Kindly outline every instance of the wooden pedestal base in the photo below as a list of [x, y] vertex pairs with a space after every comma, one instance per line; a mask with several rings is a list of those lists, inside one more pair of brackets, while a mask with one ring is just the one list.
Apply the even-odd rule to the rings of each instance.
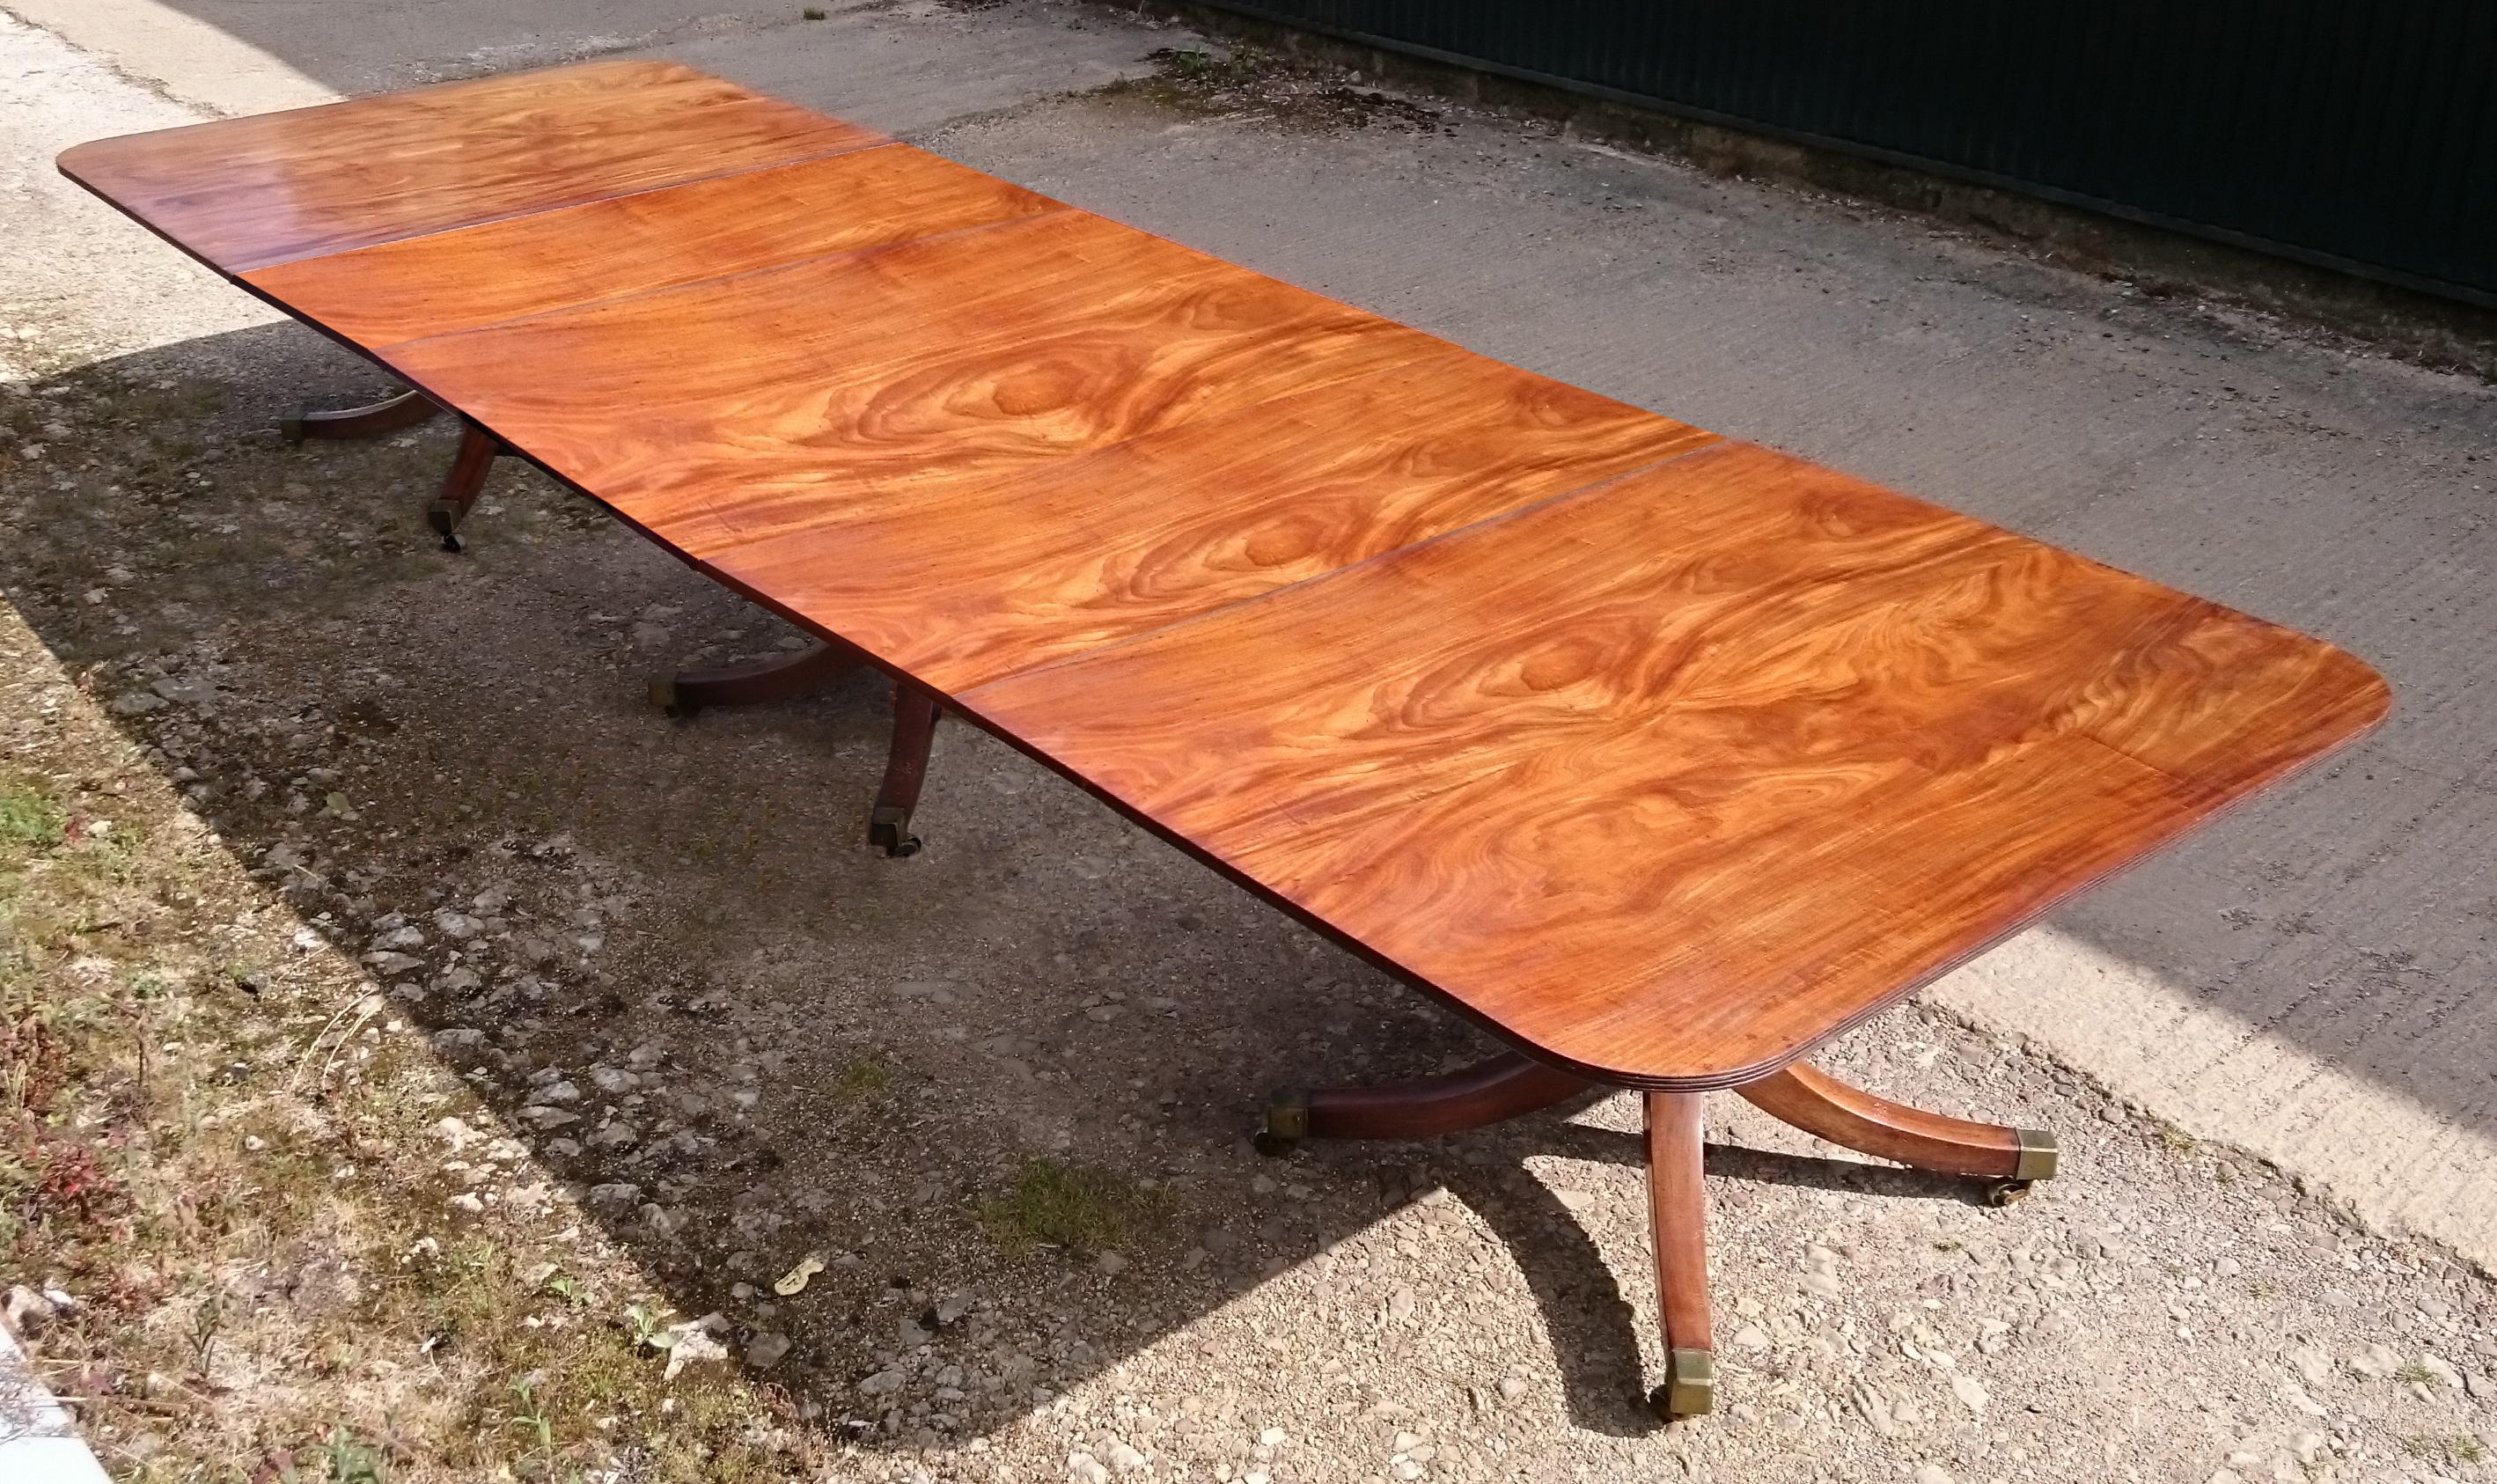
[[[1703, 1177], [1702, 1094], [1643, 1090], [1653, 1250], [1668, 1373], [1648, 1398], [1657, 1414], [1668, 1422], [1714, 1409], [1715, 1376], [1706, 1252], [1707, 1207]], [[2056, 1173], [2056, 1146], [2051, 1134], [1952, 1119], [1895, 1103], [1799, 1064], [1732, 1089], [1765, 1111], [1830, 1143], [1919, 1168], [1992, 1179], [1998, 1204]], [[1510, 1052], [1456, 1072], [1391, 1086], [1278, 1091], [1256, 1145], [1270, 1154], [1287, 1153], [1301, 1138], [1391, 1139], [1458, 1132], [1533, 1112], [1593, 1089], [1596, 1085]]]
[[420, 392], [409, 391], [375, 404], [346, 409], [315, 411], [307, 408], [280, 420], [280, 434], [291, 443], [308, 439], [359, 439], [382, 436], [415, 426], [447, 410]]
[[689, 718], [708, 707], [733, 707], [773, 703], [807, 695], [840, 679], [859, 663], [852, 652], [818, 643], [806, 649], [779, 656], [706, 671], [687, 671], [651, 680], [649, 687], [650, 702], [671, 716]]
[[[448, 410], [420, 392], [410, 391], [372, 405], [332, 411], [304, 410], [280, 421], [280, 432], [289, 442], [375, 438], [418, 426]], [[462, 419], [462, 442], [437, 494], [427, 507], [427, 521], [446, 551], [458, 552], [463, 548], [457, 529], [480, 493], [494, 459], [506, 447], [475, 423]]]
[[[837, 680], [859, 664], [852, 650], [832, 645], [820, 644], [792, 654], [715, 670], [684, 672], [653, 680], [648, 688], [652, 703], [674, 717], [691, 717], [706, 708], [764, 704], [802, 697]], [[893, 857], [916, 854], [923, 842], [908, 828], [925, 780], [938, 710], [931, 695], [897, 681], [892, 695], [895, 716], [886, 771], [869, 816], [869, 840]]]

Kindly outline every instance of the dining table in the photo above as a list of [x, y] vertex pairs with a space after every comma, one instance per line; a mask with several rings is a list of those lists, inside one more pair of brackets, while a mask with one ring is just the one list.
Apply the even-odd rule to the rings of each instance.
[[1817, 1048], [2378, 723], [2391, 696], [2370, 666], [2327, 643], [1821, 464], [1559, 381], [853, 124], [669, 61], [625, 57], [84, 142], [59, 157], [63, 173], [227, 280], [361, 356], [408, 389], [379, 405], [288, 418], [292, 437], [363, 436], [454, 417], [460, 446], [426, 515], [451, 547], [497, 458], [528, 462], [693, 568], [814, 637], [797, 655], [660, 683], [673, 710], [787, 696], [859, 665], [893, 680], [895, 740], [869, 837], [904, 855], [938, 714], [977, 725], [1484, 1032], [1498, 1050], [1475, 1065], [1405, 1084], [1277, 1091], [1256, 1142], [1280, 1157], [1307, 1140], [1442, 1137], [1611, 1089], [1641, 1100], [1660, 1343], [1649, 1402], [1668, 1421], [1714, 1405], [1702, 1099], [1724, 1090], [1848, 1151], [1973, 1179], [2006, 1201], [2058, 1169], [2052, 1135], [1922, 1111], [1843, 1083], [1806, 1060]]

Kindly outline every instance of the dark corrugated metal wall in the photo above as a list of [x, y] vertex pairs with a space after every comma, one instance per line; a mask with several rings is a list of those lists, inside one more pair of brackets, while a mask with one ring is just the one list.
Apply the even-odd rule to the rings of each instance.
[[1216, 0], [1226, 8], [1373, 44], [1841, 146], [2285, 252], [2482, 302], [2497, 302], [2497, 0], [2098, 0], [2082, 5], [1926, 0]]

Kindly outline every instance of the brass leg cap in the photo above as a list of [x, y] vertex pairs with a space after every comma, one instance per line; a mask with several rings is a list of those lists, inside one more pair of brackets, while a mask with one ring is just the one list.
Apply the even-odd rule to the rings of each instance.
[[869, 836], [870, 844], [883, 848], [889, 857], [906, 857], [916, 853], [923, 847], [920, 838], [908, 833], [909, 811], [898, 808], [875, 808], [870, 813]]
[[1670, 1352], [1666, 1381], [1650, 1392], [1649, 1404], [1660, 1420], [1668, 1423], [1714, 1411], [1715, 1373], [1713, 1353], [1707, 1350], [1676, 1349]]
[[2059, 1147], [2055, 1136], [2051, 1131], [2022, 1128], [2014, 1130], [2019, 1146], [2019, 1155], [2012, 1178], [2021, 1182], [2042, 1181], [2055, 1177], [2059, 1169]]
[[436, 500], [429, 505], [427, 514], [427, 525], [439, 536], [442, 550], [455, 553], [463, 550], [463, 543], [456, 531], [464, 511], [448, 501]]
[[1252, 1143], [1259, 1152], [1272, 1156], [1287, 1155], [1300, 1140], [1308, 1136], [1308, 1100], [1306, 1091], [1298, 1089], [1283, 1089], [1270, 1093], [1265, 1125], [1253, 1136]]
[[671, 717], [683, 718], [693, 716], [701, 708], [699, 703], [680, 696], [674, 679], [670, 676], [650, 679], [648, 688], [648, 698], [653, 707]]

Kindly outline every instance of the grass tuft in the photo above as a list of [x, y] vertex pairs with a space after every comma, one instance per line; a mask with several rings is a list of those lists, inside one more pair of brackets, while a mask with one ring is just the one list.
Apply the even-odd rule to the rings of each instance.
[[1140, 1194], [1108, 1174], [1039, 1156], [1026, 1160], [1009, 1189], [979, 1204], [977, 1216], [983, 1228], [1005, 1251], [1019, 1252], [1039, 1245], [1082, 1251], [1109, 1247], [1137, 1227], [1147, 1211]]
[[836, 1091], [846, 1100], [863, 1101], [872, 1097], [889, 1088], [895, 1080], [896, 1070], [892, 1062], [879, 1055], [870, 1054], [858, 1059], [840, 1072], [836, 1082]]
[[12, 855], [36, 853], [57, 847], [64, 838], [66, 815], [57, 803], [47, 795], [30, 788], [0, 785], [0, 850]]
[[2470, 1434], [2416, 1435], [2405, 1438], [2402, 1445], [2405, 1452], [2416, 1459], [2451, 1466], [2477, 1465], [2490, 1457], [2489, 1448], [2477, 1437]]

